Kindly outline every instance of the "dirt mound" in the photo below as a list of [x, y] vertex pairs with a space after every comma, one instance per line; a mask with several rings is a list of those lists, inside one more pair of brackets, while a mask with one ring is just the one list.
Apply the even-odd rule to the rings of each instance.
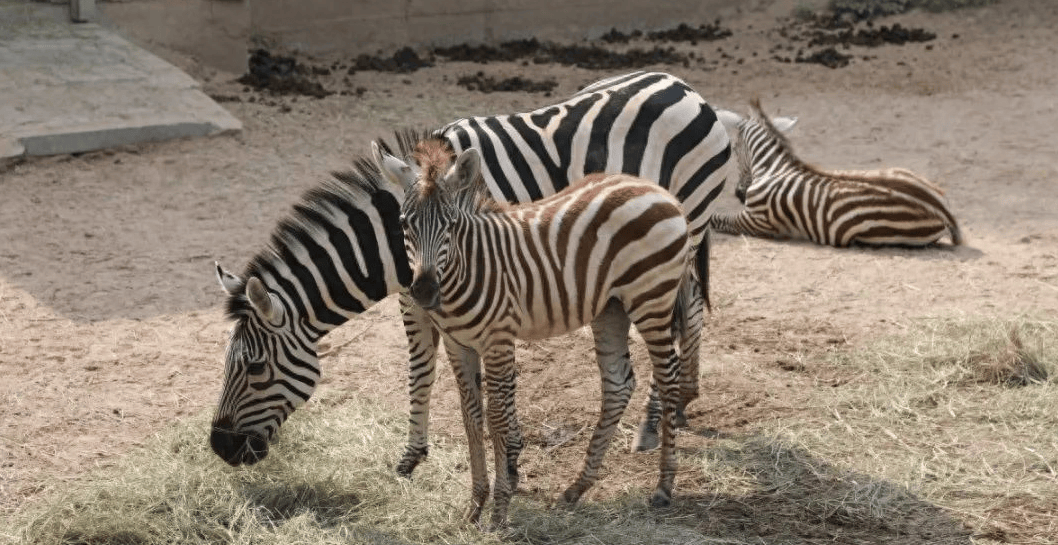
[[[719, 19], [712, 24], [705, 24], [693, 27], [685, 23], [679, 24], [676, 28], [646, 33], [646, 40], [655, 41], [688, 42], [692, 45], [696, 45], [700, 41], [714, 41], [733, 36], [731, 29], [721, 28]], [[611, 30], [599, 38], [602, 41], [608, 43], [628, 43], [633, 40], [642, 39], [644, 35], [643, 31], [635, 30], [628, 33], [623, 33], [615, 29]]]
[[499, 79], [486, 75], [481, 71], [471, 76], [462, 76], [458, 78], [457, 84], [471, 91], [479, 91], [484, 93], [501, 92], [522, 92], [543, 93], [547, 96], [551, 96], [551, 92], [559, 83], [554, 80], [536, 81], [518, 76], [507, 78]]
[[903, 45], [907, 43], [932, 41], [936, 38], [936, 34], [921, 28], [906, 28], [897, 23], [890, 27], [884, 25], [876, 29], [872, 28], [873, 24], [868, 22], [867, 27], [856, 30], [850, 28], [834, 33], [821, 30], [816, 32], [814, 36], [809, 42], [809, 47], [820, 45], [833, 45], [871, 47], [877, 47], [889, 44], [894, 45]]
[[240, 77], [237, 81], [256, 89], [282, 95], [302, 95], [323, 98], [334, 93], [325, 89], [319, 82], [312, 80], [309, 76], [315, 73], [315, 69], [309, 68], [301, 64], [294, 58], [274, 54], [264, 49], [256, 49], [252, 53], [248, 62], [248, 72]]
[[796, 57], [795, 62], [800, 63], [817, 63], [832, 69], [843, 67], [848, 65], [852, 56], [843, 54], [839, 52], [833, 47], [828, 48], [817, 51], [807, 56], [800, 56]]
[[347, 73], [351, 74], [357, 70], [402, 73], [409, 73], [427, 67], [434, 66], [432, 58], [421, 58], [411, 47], [404, 47], [394, 52], [391, 57], [373, 56], [363, 54], [359, 55]]

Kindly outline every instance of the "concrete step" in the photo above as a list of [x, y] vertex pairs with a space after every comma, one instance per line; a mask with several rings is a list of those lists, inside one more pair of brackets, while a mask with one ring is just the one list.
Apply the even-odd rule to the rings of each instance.
[[68, 22], [67, 6], [24, 1], [0, 0], [0, 158], [82, 152], [144, 142], [211, 135], [242, 130], [241, 122], [204, 94], [195, 80], [172, 65], [96, 24]]

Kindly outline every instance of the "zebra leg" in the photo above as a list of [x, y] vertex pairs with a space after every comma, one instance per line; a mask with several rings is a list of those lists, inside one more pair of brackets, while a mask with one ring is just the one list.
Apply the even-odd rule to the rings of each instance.
[[508, 439], [514, 414], [516, 382], [514, 347], [513, 342], [496, 342], [484, 353], [485, 387], [488, 395], [487, 402], [487, 417], [489, 432], [492, 437], [494, 450], [495, 476], [493, 492], [494, 503], [491, 522], [491, 529], [506, 527], [507, 522], [507, 514], [510, 501], [513, 494], [513, 487], [507, 474], [499, 469], [508, 464]]
[[676, 356], [670, 322], [650, 317], [649, 308], [643, 308], [639, 314], [631, 316], [640, 334], [643, 338], [652, 362], [654, 380], [657, 385], [662, 411], [660, 423], [661, 431], [661, 450], [659, 460], [659, 479], [657, 487], [650, 501], [652, 507], [667, 507], [671, 502], [673, 485], [677, 466], [675, 451], [675, 416], [680, 397], [679, 380], [679, 360]]
[[659, 478], [657, 487], [649, 502], [652, 507], [668, 507], [671, 503], [674, 480], [677, 469], [677, 462], [675, 450], [675, 416], [679, 401], [679, 385], [677, 381], [679, 363], [673, 351], [666, 357], [661, 356], [662, 344], [652, 348], [648, 347], [654, 364], [653, 372], [655, 380], [658, 383], [663, 415], [661, 421], [661, 450], [659, 458]]
[[464, 517], [470, 523], [477, 524], [489, 493], [489, 487], [484, 446], [483, 413], [483, 404], [481, 390], [480, 362], [474, 351], [466, 350], [451, 343], [446, 343], [446, 348], [456, 381], [460, 396], [462, 416], [468, 444], [472, 484], [471, 493], [471, 503]]
[[428, 426], [431, 390], [436, 376], [436, 358], [439, 334], [424, 310], [417, 306], [406, 292], [400, 292], [400, 303], [409, 352], [408, 382], [410, 405], [408, 439], [404, 452], [396, 467], [396, 472], [402, 477], [410, 477], [415, 468], [428, 454]]
[[597, 360], [600, 372], [602, 396], [599, 418], [588, 447], [583, 467], [574, 483], [563, 492], [562, 500], [568, 504], [574, 504], [595, 483], [606, 452], [635, 387], [635, 379], [630, 360], [628, 341], [630, 321], [620, 304], [612, 300], [602, 314], [591, 323], [594, 336]]
[[644, 418], [639, 427], [636, 435], [631, 446], [631, 452], [645, 452], [657, 449], [660, 445], [660, 441], [658, 432], [662, 414], [662, 409], [657, 387], [653, 377], [651, 377], [650, 384], [650, 390], [646, 407]]
[[[699, 371], [699, 351], [703, 324], [704, 300], [701, 284], [688, 268], [680, 289], [679, 301], [675, 307], [680, 314], [677, 330], [680, 348], [679, 357], [680, 399], [675, 416], [675, 427], [680, 428], [689, 426], [685, 410], [688, 404], [699, 396], [698, 375]], [[644, 452], [656, 449], [660, 444], [658, 429], [662, 416], [662, 409], [657, 385], [652, 376], [650, 384], [650, 391], [644, 416], [631, 447], [632, 452]]]
[[[523, 447], [523, 442], [515, 407], [512, 405], [511, 409], [510, 420], [508, 424], [506, 463], [507, 476], [512, 490], [516, 489], [519, 481], [518, 460]], [[467, 376], [476, 376], [479, 389], [480, 387], [480, 376], [481, 370], [480, 359], [477, 353], [471, 350], [452, 344], [446, 348], [451, 358], [458, 358]]]
[[741, 235], [765, 238], [785, 238], [779, 229], [766, 213], [753, 213], [748, 209], [744, 209], [736, 215], [726, 215], [714, 214], [710, 219], [709, 225], [712, 231], [733, 235]]

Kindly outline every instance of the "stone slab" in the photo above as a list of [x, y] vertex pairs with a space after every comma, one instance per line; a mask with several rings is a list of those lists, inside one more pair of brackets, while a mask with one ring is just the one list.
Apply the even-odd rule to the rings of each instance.
[[82, 152], [143, 142], [210, 135], [241, 130], [241, 122], [204, 94], [195, 80], [172, 65], [96, 24], [69, 22], [67, 6], [15, 0], [0, 0], [0, 158]]

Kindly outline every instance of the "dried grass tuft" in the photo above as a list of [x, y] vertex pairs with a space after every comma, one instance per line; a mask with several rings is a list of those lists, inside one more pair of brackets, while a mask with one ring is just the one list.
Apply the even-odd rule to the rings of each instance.
[[1026, 349], [1016, 325], [1009, 329], [1008, 340], [992, 350], [979, 350], [969, 354], [969, 363], [977, 372], [980, 382], [1015, 387], [1021, 387], [1045, 382], [1048, 377], [1047, 367], [1034, 352]]

